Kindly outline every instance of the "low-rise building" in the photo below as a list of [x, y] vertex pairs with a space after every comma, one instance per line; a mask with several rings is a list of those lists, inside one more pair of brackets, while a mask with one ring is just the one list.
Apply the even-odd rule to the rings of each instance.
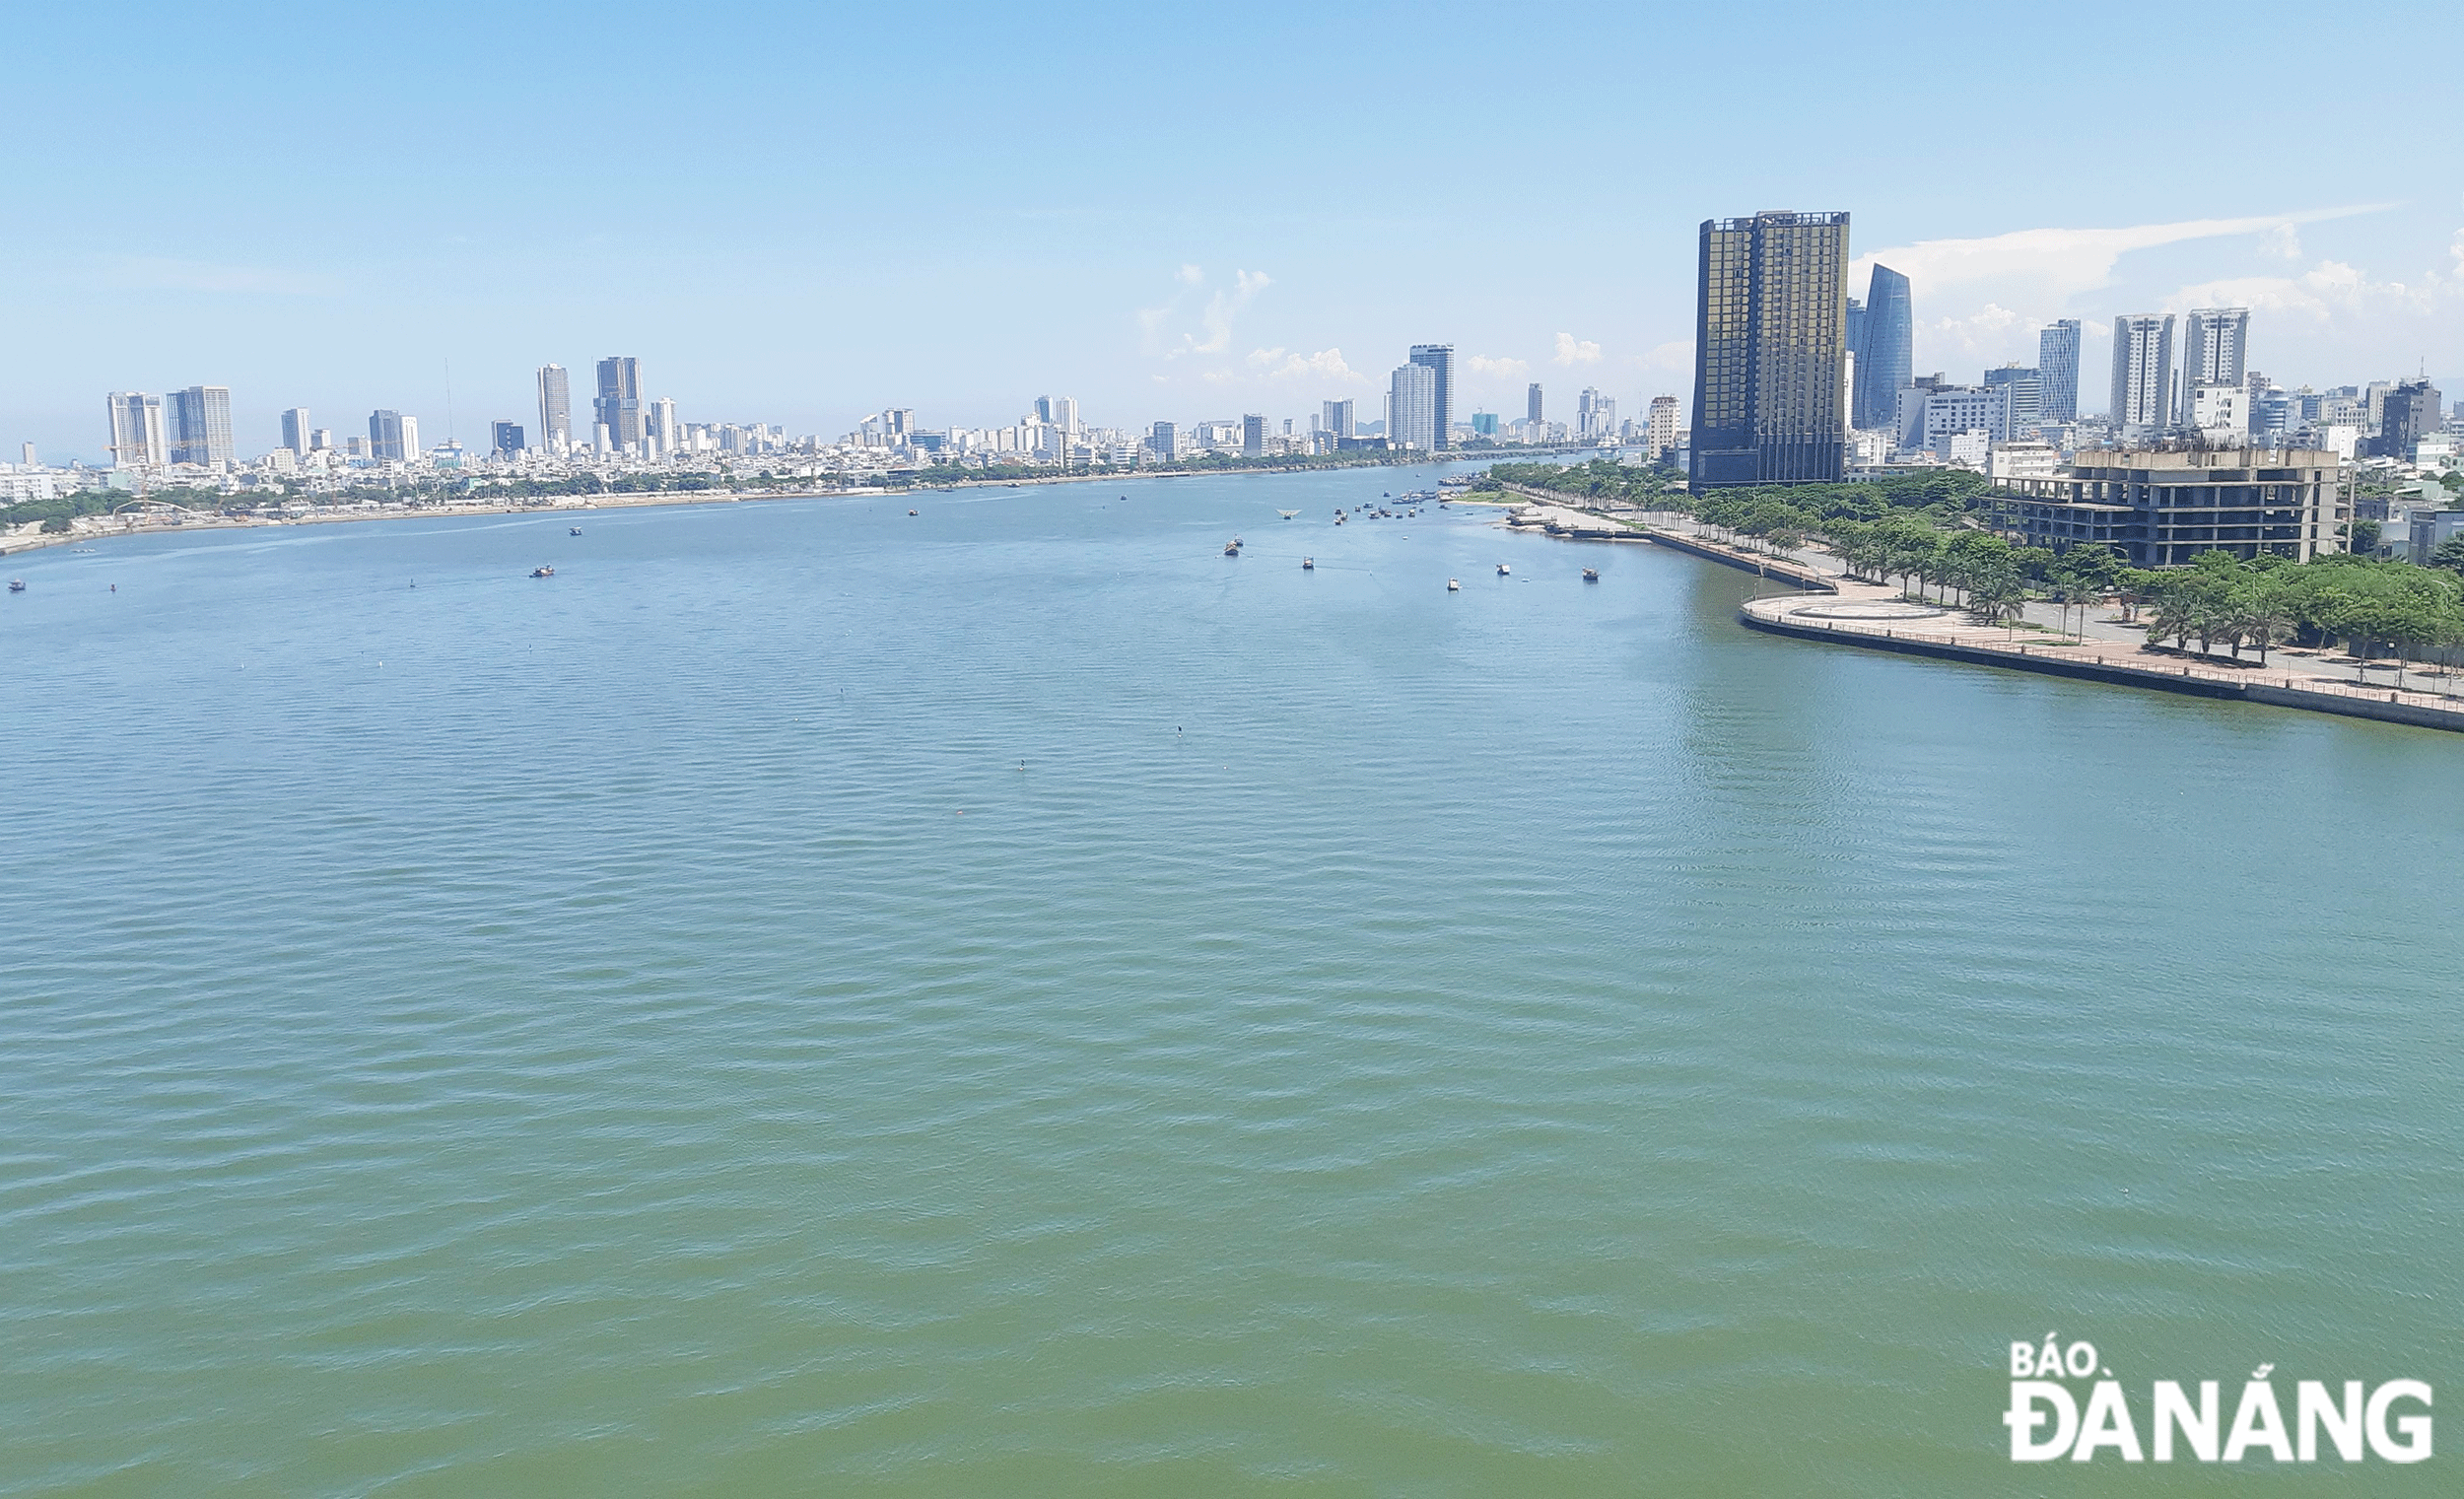
[[2273, 553], [2304, 562], [2345, 549], [2340, 463], [2330, 450], [2188, 447], [2159, 449], [2088, 449], [2051, 477], [2012, 478], [1998, 485], [1992, 508], [1996, 527], [2029, 544], [2065, 549], [2080, 544], [2110, 546], [2134, 566], [2154, 568], [2188, 565], [2206, 551], [2224, 550], [2244, 558]]
[[2032, 439], [1994, 443], [1990, 451], [1987, 471], [1990, 478], [1997, 483], [2019, 478], [2049, 478], [2058, 474], [2061, 466], [2061, 453], [2052, 443]]

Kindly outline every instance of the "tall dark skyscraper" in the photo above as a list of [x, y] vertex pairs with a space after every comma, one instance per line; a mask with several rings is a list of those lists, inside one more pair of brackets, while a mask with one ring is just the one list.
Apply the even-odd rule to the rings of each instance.
[[1850, 423], [1860, 430], [1886, 429], [1897, 424], [1899, 394], [1912, 380], [1912, 305], [1909, 280], [1903, 275], [1878, 264], [1874, 267], [1863, 311], [1861, 338], [1851, 345], [1857, 355]]
[[631, 357], [610, 357], [597, 362], [598, 396], [594, 404], [594, 421], [608, 428], [609, 439], [621, 452], [642, 443], [644, 437], [639, 361]]
[[372, 456], [379, 460], [402, 461], [409, 455], [404, 419], [394, 410], [380, 409], [372, 412], [369, 424]]
[[1527, 422], [1536, 426], [1543, 421], [1544, 406], [1542, 385], [1539, 382], [1533, 382], [1528, 385], [1527, 396]]
[[1433, 421], [1434, 429], [1433, 447], [1439, 449], [1451, 447], [1455, 348], [1451, 345], [1414, 345], [1410, 350], [1409, 363], [1430, 369], [1435, 376]]
[[2048, 423], [2070, 423], [2078, 420], [2079, 364], [2081, 348], [2081, 323], [2075, 319], [2062, 319], [2041, 330], [2039, 363], [2041, 419]]
[[[1697, 359], [1691, 443], [1691, 488], [1837, 481], [1842, 474], [1846, 426], [1844, 279], [1848, 257], [1849, 214], [1774, 212], [1731, 221], [1705, 221], [1700, 228]], [[1876, 329], [1869, 305], [1867, 331], [1871, 345]]]

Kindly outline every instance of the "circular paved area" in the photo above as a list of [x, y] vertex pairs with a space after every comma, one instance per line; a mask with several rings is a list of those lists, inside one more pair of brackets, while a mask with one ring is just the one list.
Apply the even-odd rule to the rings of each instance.
[[1938, 618], [1951, 613], [1950, 609], [1936, 605], [1890, 600], [1859, 600], [1805, 605], [1789, 611], [1792, 618], [1864, 622], [1896, 622]]

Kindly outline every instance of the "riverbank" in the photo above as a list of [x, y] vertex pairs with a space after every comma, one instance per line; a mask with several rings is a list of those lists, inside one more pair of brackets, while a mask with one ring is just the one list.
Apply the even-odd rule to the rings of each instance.
[[[1540, 528], [1551, 536], [1580, 541], [1629, 541], [1653, 543], [1777, 581], [1807, 592], [1836, 592], [1836, 579], [1797, 560], [1748, 549], [1712, 539], [1696, 530], [1681, 531], [1666, 521], [1656, 526], [1551, 501], [1517, 506], [1504, 523], [1514, 529]], [[1505, 488], [1518, 495], [1533, 496], [1545, 493], [1511, 484]]]
[[1878, 585], [1847, 585], [1836, 598], [1813, 601], [1786, 595], [1749, 600], [1740, 608], [1739, 621], [1749, 629], [1804, 640], [2204, 697], [2239, 701], [2464, 732], [2464, 704], [2441, 694], [2398, 690], [2339, 679], [2332, 659], [2297, 656], [2269, 665], [2188, 661], [2145, 646], [2127, 652], [2108, 643], [2077, 637], [2028, 639], [2003, 626], [1979, 624], [1948, 606], [1912, 601]]
[[31, 529], [0, 536], [0, 557], [125, 536], [370, 521], [525, 514], [552, 515], [599, 510], [755, 503], [820, 498], [922, 497], [964, 490], [1008, 489], [1135, 480], [1346, 472], [1375, 467], [1414, 467], [1494, 459], [1485, 453], [1475, 458], [1425, 456], [1412, 461], [1317, 467], [1302, 464], [1231, 468], [1188, 468], [949, 481], [911, 487], [863, 486], [784, 491], [611, 492], [583, 497], [560, 497], [544, 502], [483, 501], [320, 510], [309, 514], [280, 517], [231, 517], [191, 513], [178, 518], [82, 517], [65, 533], [43, 533]]

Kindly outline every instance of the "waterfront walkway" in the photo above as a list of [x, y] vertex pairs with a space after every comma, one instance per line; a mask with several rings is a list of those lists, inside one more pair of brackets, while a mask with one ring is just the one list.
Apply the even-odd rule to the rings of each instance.
[[2453, 695], [2458, 683], [2444, 674], [2410, 673], [2401, 690], [2393, 680], [2371, 683], [2354, 658], [2324, 652], [2279, 649], [2262, 665], [2254, 655], [2235, 665], [2230, 659], [2153, 647], [2134, 635], [2127, 641], [1979, 623], [1957, 607], [1907, 599], [1892, 588], [1845, 581], [1836, 597], [1812, 599], [1796, 593], [1748, 600], [1741, 609], [1741, 622], [1751, 628], [1803, 639], [2142, 687], [2464, 731], [2464, 698]]

